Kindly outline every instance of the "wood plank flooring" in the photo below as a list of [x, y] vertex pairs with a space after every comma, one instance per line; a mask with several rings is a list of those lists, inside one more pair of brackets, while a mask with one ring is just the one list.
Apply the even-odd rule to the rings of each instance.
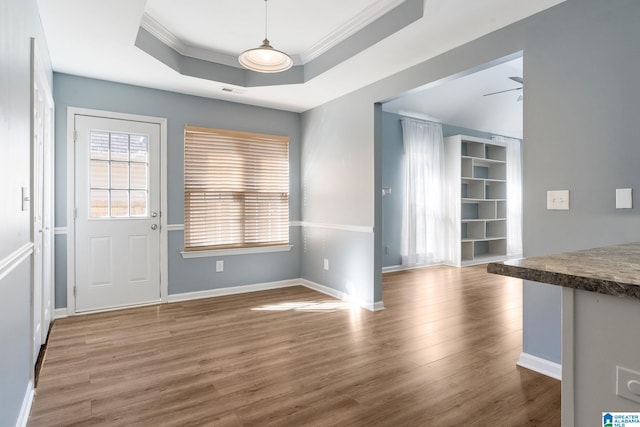
[[439, 266], [384, 275], [383, 296], [386, 309], [376, 313], [360, 310], [300, 286], [290, 288], [59, 319], [53, 327], [28, 425], [32, 427], [100, 425], [119, 426], [469, 426], [560, 426], [560, 382], [515, 366], [521, 347], [521, 281], [487, 274], [484, 266], [459, 269]]

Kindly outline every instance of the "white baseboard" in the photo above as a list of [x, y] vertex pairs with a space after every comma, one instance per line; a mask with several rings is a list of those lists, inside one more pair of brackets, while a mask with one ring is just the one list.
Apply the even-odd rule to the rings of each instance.
[[383, 273], [392, 272], [394, 272], [406, 270], [406, 267], [404, 267], [401, 265], [394, 265], [396, 266], [391, 266], [383, 267], [382, 270]]
[[54, 319], [59, 319], [64, 318], [68, 316], [68, 312], [66, 307], [62, 308], [58, 308], [54, 310]]
[[[239, 294], [297, 286], [303, 286], [313, 290], [344, 301], [357, 303], [357, 305], [370, 311], [379, 311], [385, 309], [383, 301], [372, 302], [362, 301], [354, 301], [353, 297], [345, 293], [323, 285], [304, 279], [292, 279], [280, 281], [272, 282], [207, 290], [168, 295], [167, 300], [168, 303], [182, 302], [192, 300]], [[66, 308], [59, 308], [54, 311], [54, 319], [64, 318], [68, 316]]]
[[16, 427], [26, 427], [30, 413], [31, 407], [33, 402], [34, 394], [34, 389], [32, 381], [29, 381], [18, 418], [16, 422]]
[[375, 302], [359, 301], [355, 301], [352, 296], [341, 291], [304, 279], [299, 279], [302, 285], [308, 288], [327, 295], [347, 302], [353, 302], [359, 306], [370, 311], [379, 311], [384, 309], [384, 305], [382, 301]]
[[523, 352], [521, 352], [517, 365], [534, 371], [559, 380], [562, 380], [562, 368], [561, 364], [554, 362]]
[[245, 293], [268, 290], [302, 285], [299, 279], [295, 279], [257, 284], [231, 287], [201, 291], [184, 293], [169, 295], [167, 299], [169, 303], [186, 301], [207, 298]]

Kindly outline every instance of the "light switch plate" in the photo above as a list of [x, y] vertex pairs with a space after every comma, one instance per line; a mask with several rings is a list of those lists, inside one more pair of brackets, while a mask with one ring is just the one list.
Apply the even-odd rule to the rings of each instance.
[[554, 191], [547, 191], [547, 210], [569, 210], [569, 190], [558, 190]]
[[635, 402], [640, 403], [640, 372], [634, 371], [618, 366], [616, 368], [617, 373], [616, 384], [616, 395], [630, 400]]
[[616, 209], [627, 209], [632, 208], [632, 188], [623, 188], [621, 189], [616, 189]]

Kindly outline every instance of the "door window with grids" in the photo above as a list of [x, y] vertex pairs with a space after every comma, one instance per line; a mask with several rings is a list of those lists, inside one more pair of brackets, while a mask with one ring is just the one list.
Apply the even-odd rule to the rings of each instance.
[[148, 171], [148, 136], [122, 133], [117, 133], [95, 130], [90, 132], [90, 184], [90, 218], [126, 218], [147, 217], [149, 196]]
[[189, 126], [185, 126], [184, 162], [185, 228], [185, 251], [191, 251], [289, 245], [289, 180], [288, 137]]

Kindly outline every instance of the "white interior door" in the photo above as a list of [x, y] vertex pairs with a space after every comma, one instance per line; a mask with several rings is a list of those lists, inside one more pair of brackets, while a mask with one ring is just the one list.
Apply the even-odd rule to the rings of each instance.
[[160, 124], [90, 116], [75, 115], [75, 141], [75, 299], [77, 312], [105, 309], [160, 301]]
[[47, 85], [48, 94], [45, 98], [43, 113], [43, 147], [42, 220], [42, 282], [43, 287], [42, 298], [42, 320], [41, 343], [46, 342], [50, 324], [53, 320], [55, 290], [54, 259], [54, 158], [53, 154], [54, 134], [53, 120], [54, 112], [54, 106], [51, 94]]
[[34, 246], [33, 265], [32, 311], [33, 325], [32, 331], [33, 335], [33, 364], [37, 359], [42, 342], [43, 329], [43, 314], [42, 310], [43, 304], [43, 246], [44, 228], [43, 224], [44, 174], [44, 122], [43, 118], [44, 102], [40, 88], [36, 80], [34, 84], [33, 97], [32, 126], [32, 181], [31, 185], [32, 205], [32, 226], [31, 233]]
[[31, 180], [31, 212], [32, 216], [31, 233], [34, 250], [32, 269], [32, 322], [33, 346], [32, 344], [32, 364], [36, 363], [41, 345], [46, 342], [49, 326], [52, 320], [54, 307], [53, 224], [54, 207], [53, 180], [53, 118], [54, 106], [52, 94], [43, 68], [37, 54], [35, 39], [32, 39], [32, 96], [31, 129], [32, 137]]

